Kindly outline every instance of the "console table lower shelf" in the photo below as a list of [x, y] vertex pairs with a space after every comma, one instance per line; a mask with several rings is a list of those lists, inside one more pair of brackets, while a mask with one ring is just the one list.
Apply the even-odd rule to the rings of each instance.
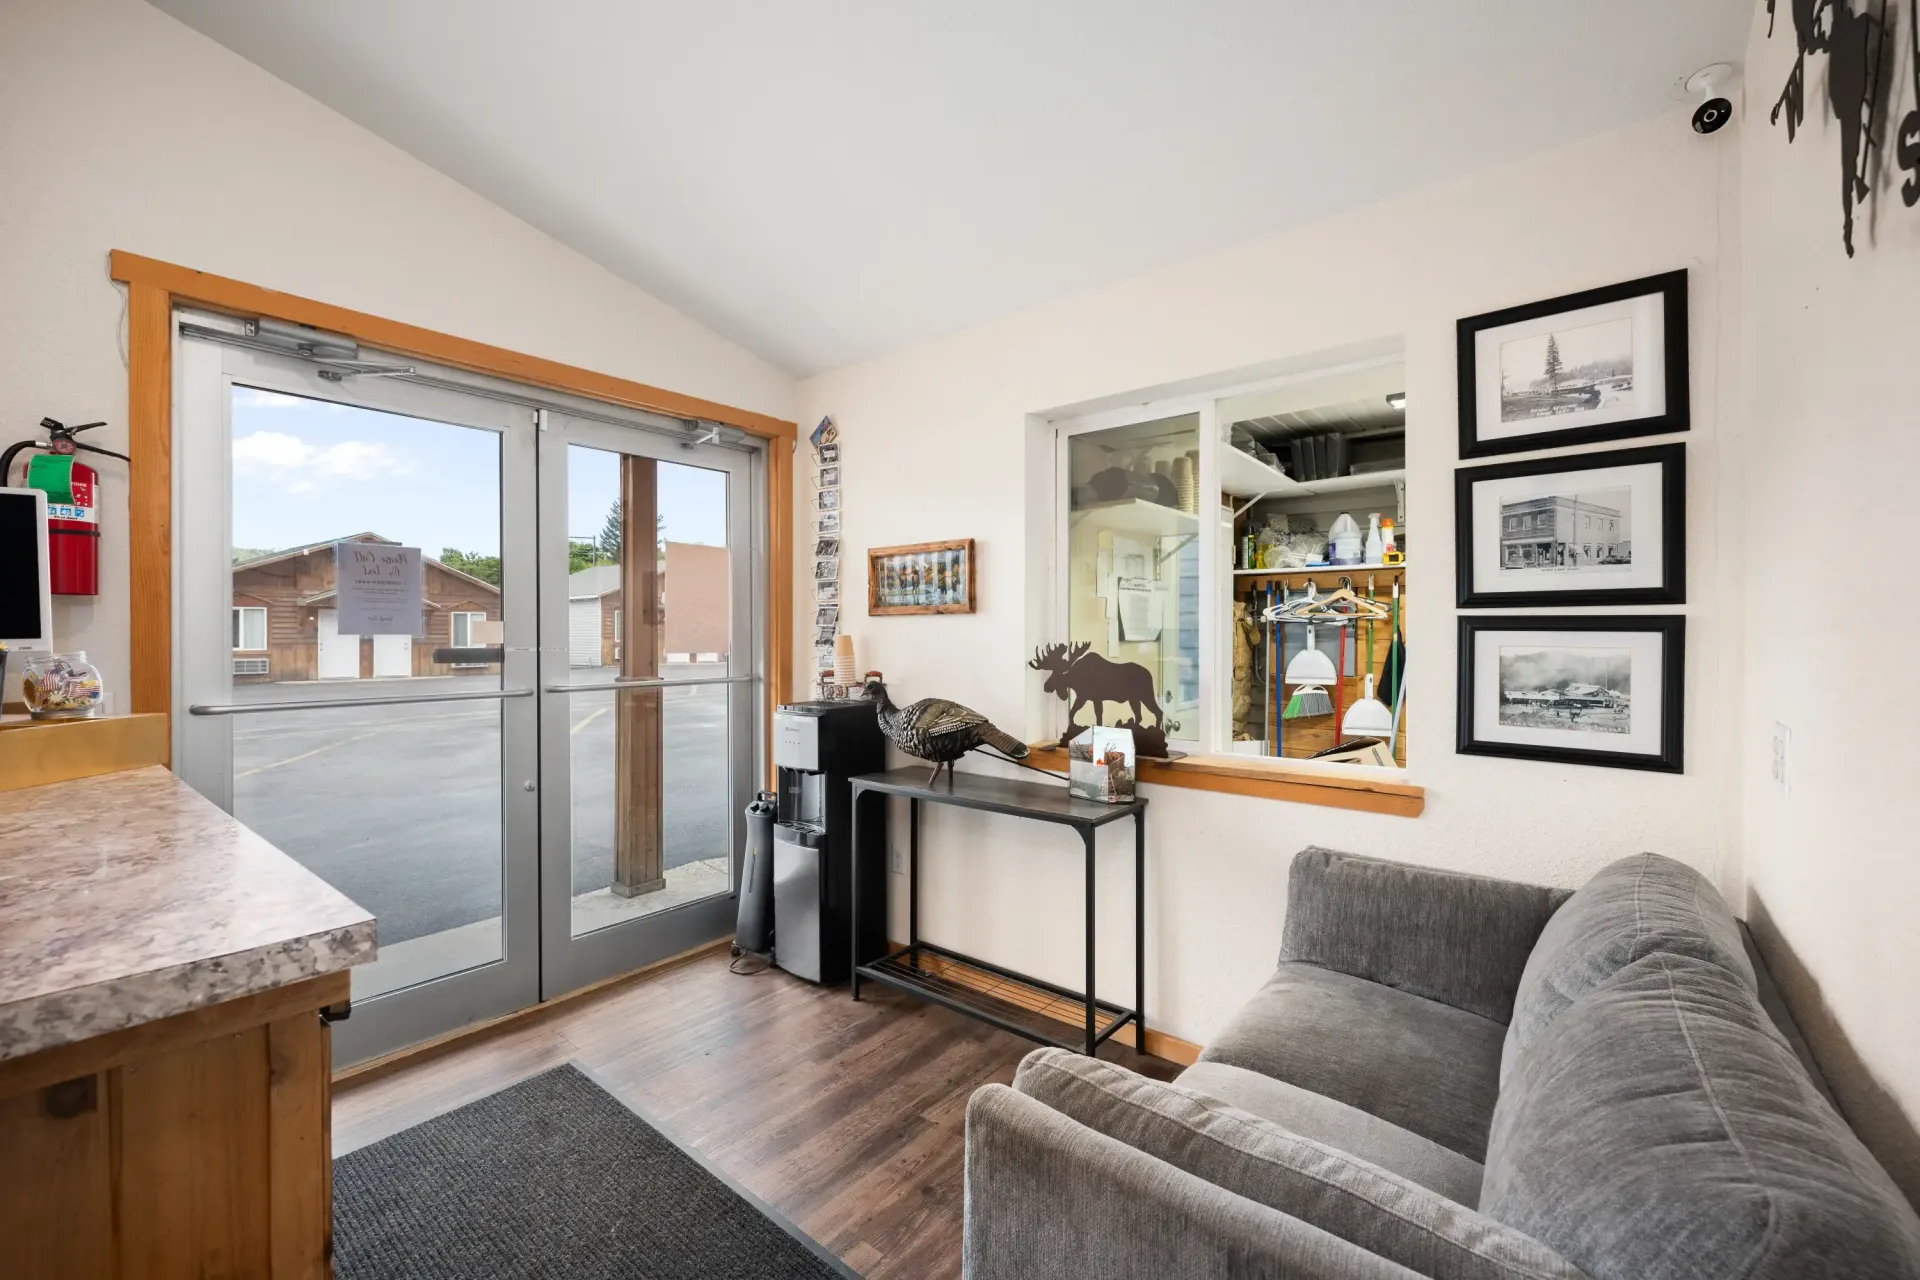
[[[947, 780], [929, 785], [922, 769], [908, 768], [851, 778], [855, 850], [862, 808], [894, 794], [909, 800], [909, 924], [907, 945], [854, 968], [851, 986], [856, 1000], [863, 980], [883, 983], [1035, 1041], [1091, 1054], [1125, 1025], [1133, 1025], [1135, 1045], [1144, 1049], [1144, 798], [1113, 806], [1071, 798], [1063, 788], [971, 774], [947, 775]], [[1086, 989], [1078, 991], [922, 940], [918, 923], [919, 816], [922, 802], [980, 810], [1072, 827], [1082, 835], [1084, 857]], [[1130, 1008], [1094, 997], [1095, 923], [1095, 830], [1129, 815], [1134, 821], [1134, 911], [1135, 1007]], [[861, 876], [853, 876], [855, 917], [860, 918], [857, 897]]]

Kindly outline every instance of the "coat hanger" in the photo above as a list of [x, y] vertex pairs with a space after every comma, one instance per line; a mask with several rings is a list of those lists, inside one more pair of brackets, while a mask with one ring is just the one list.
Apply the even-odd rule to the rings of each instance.
[[1327, 595], [1310, 599], [1304, 608], [1294, 615], [1302, 619], [1332, 619], [1344, 622], [1359, 620], [1383, 620], [1390, 617], [1390, 611], [1353, 591], [1351, 577], [1342, 577], [1342, 586]]

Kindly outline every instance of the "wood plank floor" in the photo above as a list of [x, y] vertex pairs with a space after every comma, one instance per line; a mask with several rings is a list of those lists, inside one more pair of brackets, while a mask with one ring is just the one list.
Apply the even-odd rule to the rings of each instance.
[[[579, 1062], [673, 1137], [697, 1149], [867, 1277], [946, 1277], [960, 1274], [964, 1105], [975, 1088], [990, 1081], [1006, 1082], [1032, 1043], [907, 995], [873, 985], [855, 1003], [843, 988], [819, 988], [776, 970], [748, 976], [731, 974], [724, 949], [606, 988], [385, 1074], [342, 1084], [333, 1102], [334, 1153], [341, 1154], [568, 1060]], [[1172, 1078], [1179, 1066], [1109, 1043], [1101, 1056], [1159, 1078]]]

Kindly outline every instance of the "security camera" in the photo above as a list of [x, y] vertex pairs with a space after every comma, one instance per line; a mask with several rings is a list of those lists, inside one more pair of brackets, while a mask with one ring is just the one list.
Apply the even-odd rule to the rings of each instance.
[[1691, 123], [1695, 132], [1702, 134], [1710, 134], [1722, 128], [1732, 116], [1733, 108], [1729, 99], [1722, 97], [1713, 97], [1702, 103], [1693, 113]]
[[1691, 116], [1691, 124], [1694, 131], [1703, 135], [1718, 132], [1733, 116], [1733, 106], [1729, 98], [1719, 95], [1717, 91], [1732, 78], [1733, 68], [1728, 64], [1718, 62], [1696, 72], [1686, 82], [1686, 88], [1690, 93], [1699, 94], [1702, 100]]

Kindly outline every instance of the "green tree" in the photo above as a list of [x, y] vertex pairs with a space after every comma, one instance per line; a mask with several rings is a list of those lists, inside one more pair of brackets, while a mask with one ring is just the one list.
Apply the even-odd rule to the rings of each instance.
[[1546, 351], [1544, 365], [1544, 374], [1550, 390], [1557, 390], [1563, 370], [1563, 364], [1555, 336], [1550, 333]]
[[569, 573], [577, 572], [603, 562], [604, 558], [595, 541], [576, 540], [569, 540]]
[[497, 555], [489, 556], [464, 552], [452, 547], [443, 548], [439, 560], [448, 567], [499, 587], [502, 582], [501, 558]]
[[618, 562], [621, 555], [623, 536], [623, 516], [621, 503], [617, 498], [611, 508], [598, 538], [597, 545], [603, 557], [610, 561]]

